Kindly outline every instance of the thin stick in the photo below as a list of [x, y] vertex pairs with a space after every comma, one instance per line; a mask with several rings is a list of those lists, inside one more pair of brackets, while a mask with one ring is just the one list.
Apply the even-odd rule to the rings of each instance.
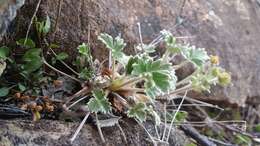
[[71, 109], [70, 108], [78, 103], [88, 97], [88, 96], [89, 95], [85, 96], [79, 99], [67, 107], [67, 109]]
[[[73, 69], [62, 60], [57, 59], [65, 66], [75, 74], [78, 76], [81, 75]], [[51, 50], [55, 57], [57, 57], [57, 55], [54, 51], [53, 49], [49, 48]]]
[[113, 92], [112, 91], [113, 96], [114, 94], [116, 98], [123, 104], [125, 104], [123, 105], [129, 108], [129, 105], [127, 101], [117, 93]]
[[38, 11], [41, 1], [42, 0], [39, 0], [37, 4], [36, 8], [33, 15], [31, 19], [27, 30], [25, 39], [24, 44], [27, 42], [28, 37], [31, 26], [36, 15], [36, 14]]
[[112, 70], [112, 51], [113, 50], [109, 49], [109, 57], [108, 61], [109, 65], [109, 69]]
[[181, 36], [177, 37], [174, 38], [178, 39], [184, 39], [195, 38], [197, 36]]
[[119, 123], [116, 124], [119, 129], [121, 132], [124, 139], [125, 143], [127, 143], [127, 139], [125, 133]]
[[217, 143], [221, 145], [228, 146], [234, 146], [234, 144], [228, 143], [226, 143], [222, 141], [209, 137], [208, 138], [209, 140], [215, 143]]
[[189, 63], [189, 62], [190, 61], [186, 60], [184, 61], [178, 65], [173, 66], [173, 69], [176, 70], [177, 70]]
[[66, 104], [67, 104], [72, 100], [77, 97], [83, 96], [87, 94], [91, 91], [91, 87], [90, 89], [88, 86], [86, 86], [84, 87], [73, 95], [69, 97], [69, 98], [65, 103], [64, 105], [66, 106]]
[[58, 10], [56, 16], [56, 20], [54, 26], [54, 32], [53, 30], [54, 34], [56, 32], [59, 19], [60, 18], [61, 10], [62, 6], [61, 8], [63, 1], [64, 0], [59, 0], [58, 5]]
[[177, 115], [184, 101], [188, 91], [186, 90], [184, 95], [180, 103], [178, 108], [177, 109], [177, 110], [174, 115], [171, 122], [169, 129], [168, 134], [166, 141], [168, 141], [170, 136], [171, 130], [173, 125], [173, 121], [174, 122]]
[[141, 82], [139, 81], [143, 80], [143, 77], [136, 77], [132, 78], [121, 85], [118, 89], [123, 87], [127, 85], [133, 84], [137, 82]]
[[84, 118], [80, 124], [76, 131], [70, 140], [72, 142], [73, 142], [80, 131], [85, 123], [87, 119], [90, 114], [90, 112], [86, 113], [86, 114]]
[[144, 50], [143, 45], [142, 35], [140, 22], [137, 23], [138, 27], [139, 37], [141, 45], [142, 50]]
[[160, 135], [158, 131], [157, 125], [155, 123], [155, 131], [158, 139], [160, 139]]
[[59, 70], [52, 66], [46, 61], [44, 57], [42, 57], [43, 63], [53, 70], [59, 73], [72, 79], [80, 83], [82, 82], [76, 78], [65, 73]]
[[187, 77], [180, 81], [176, 83], [176, 87], [177, 86], [187, 83], [187, 81], [189, 81], [191, 77], [195, 75], [198, 71], [197, 69], [196, 71], [195, 71], [191, 74], [187, 76]]
[[100, 136], [103, 143], [105, 143], [105, 140], [100, 126], [97, 113], [95, 113], [96, 121], [98, 131]]
[[167, 120], [167, 116], [166, 118], [167, 114], [166, 107], [166, 102], [164, 102], [164, 128], [163, 135], [161, 140], [163, 141], [165, 138], [167, 127], [166, 129]]
[[145, 93], [145, 89], [141, 88], [130, 88], [132, 87], [128, 88], [123, 88], [125, 87], [118, 89], [120, 90], [125, 90], [134, 92], [138, 92]]
[[136, 119], [135, 119], [138, 124], [143, 128], [148, 135], [151, 140], [152, 140], [153, 144], [155, 144], [155, 141], [153, 137], [149, 132], [144, 126], [142, 123], [141, 123]]
[[191, 89], [192, 89], [192, 88], [191, 84], [189, 84], [185, 86], [175, 90], [169, 93], [162, 95], [157, 96], [156, 99], [162, 99], [166, 97], [167, 96], [168, 96], [181, 93], [187, 90], [187, 91]]

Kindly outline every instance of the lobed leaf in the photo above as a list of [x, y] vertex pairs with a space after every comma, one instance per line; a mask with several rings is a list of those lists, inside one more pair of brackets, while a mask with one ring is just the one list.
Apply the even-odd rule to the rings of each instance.
[[145, 121], [147, 116], [147, 112], [146, 111], [147, 109], [145, 104], [141, 102], [139, 103], [138, 103], [131, 108], [129, 109], [128, 114], [127, 112], [128, 117], [136, 118], [137, 119], [141, 122]]
[[175, 83], [177, 79], [173, 70], [171, 64], [163, 62], [162, 60], [158, 60], [154, 61], [150, 58], [146, 58], [144, 56], [141, 60], [140, 58], [137, 63], [133, 64], [133, 69], [132, 74], [135, 75], [140, 75], [146, 78], [145, 87], [146, 92], [149, 96], [154, 98], [157, 95], [161, 93], [166, 92], [173, 88], [175, 88]]
[[111, 104], [106, 97], [105, 93], [101, 90], [94, 90], [93, 93], [94, 98], [91, 98], [89, 101], [87, 105], [91, 112], [99, 113], [98, 112], [106, 113], [110, 112], [112, 108], [111, 109]]
[[198, 67], [202, 67], [205, 62], [210, 59], [210, 58], [204, 48], [195, 48], [195, 46], [191, 46], [187, 45], [182, 48], [182, 55], [188, 60]]
[[124, 42], [124, 40], [118, 36], [114, 39], [109, 35], [105, 33], [101, 33], [98, 37], [98, 39], [104, 43], [108, 49], [110, 49], [112, 53], [112, 57], [116, 60], [124, 65], [126, 65], [128, 61], [129, 57], [130, 56], [125, 55], [123, 52], [123, 50], [126, 45]]

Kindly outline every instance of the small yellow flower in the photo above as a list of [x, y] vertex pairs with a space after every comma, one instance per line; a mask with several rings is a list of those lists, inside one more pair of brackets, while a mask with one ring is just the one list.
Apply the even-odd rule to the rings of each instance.
[[212, 75], [216, 77], [219, 76], [220, 72], [221, 74], [221, 69], [218, 67], [214, 67], [211, 71]]
[[230, 74], [226, 72], [223, 72], [219, 74], [218, 78], [219, 84], [223, 86], [227, 85], [231, 83], [231, 75]]
[[213, 65], [214, 64], [218, 65], [219, 63], [219, 57], [217, 56], [212, 56], [214, 55], [210, 56], [210, 61]]

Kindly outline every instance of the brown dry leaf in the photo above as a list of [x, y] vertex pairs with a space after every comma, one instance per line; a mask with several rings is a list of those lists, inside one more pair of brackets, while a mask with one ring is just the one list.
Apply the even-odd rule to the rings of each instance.
[[145, 103], [149, 101], [150, 100], [149, 97], [143, 94], [140, 94], [136, 93], [135, 96], [138, 101], [138, 102], [142, 102]]
[[112, 103], [115, 108], [120, 112], [124, 111], [123, 110], [123, 106], [124, 108], [123, 104], [118, 100], [119, 99], [113, 98], [113, 103]]
[[112, 71], [111, 70], [107, 68], [103, 68], [101, 72], [102, 76], [106, 76], [104, 75], [108, 76], [111, 76], [112, 75]]

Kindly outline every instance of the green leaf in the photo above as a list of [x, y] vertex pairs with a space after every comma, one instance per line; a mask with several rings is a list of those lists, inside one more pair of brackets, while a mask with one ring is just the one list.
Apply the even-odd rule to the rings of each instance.
[[[82, 56], [79, 57], [81, 57], [80, 61], [81, 59], [83, 62], [83, 60], [87, 62], [92, 62], [92, 57], [89, 46], [87, 44], [83, 43], [77, 47], [78, 51]], [[84, 62], [83, 64], [85, 64]]]
[[138, 59], [138, 57], [130, 57], [126, 66], [126, 74], [128, 75], [132, 73], [133, 69], [133, 64], [137, 63]]
[[94, 90], [93, 93], [94, 98], [91, 98], [88, 103], [87, 105], [91, 112], [99, 113], [98, 112], [106, 113], [110, 112], [112, 108], [111, 109], [111, 105], [110, 103], [106, 97], [105, 93], [101, 90]]
[[210, 92], [211, 84], [215, 84], [215, 80], [213, 83], [212, 80], [214, 80], [215, 77], [210, 75], [199, 73], [198, 74], [191, 77], [191, 81], [193, 90], [199, 92], [206, 91]]
[[77, 47], [79, 48], [77, 48], [79, 53], [83, 55], [88, 56], [90, 54], [90, 50], [89, 46], [84, 43], [82, 43], [82, 44]]
[[41, 50], [37, 48], [33, 48], [35, 49], [31, 49], [26, 52], [23, 57], [23, 61], [27, 62], [22, 66], [24, 71], [28, 72], [29, 73], [33, 72], [40, 68], [42, 66], [42, 62], [40, 54], [41, 54]]
[[34, 41], [29, 38], [27, 38], [27, 41], [24, 37], [23, 39], [21, 39], [16, 42], [17, 44], [18, 45], [23, 46], [27, 48], [35, 48], [36, 45], [35, 45]]
[[143, 58], [138, 60], [137, 63], [133, 64], [133, 69], [132, 74], [135, 75], [140, 75], [146, 78], [145, 86], [146, 94], [153, 98], [161, 93], [169, 91], [170, 89], [174, 89], [175, 87], [175, 83], [177, 79], [177, 78], [173, 69], [172, 68], [171, 64], [163, 62], [162, 60], [158, 60], [154, 61], [150, 58], [143, 57]]
[[31, 49], [27, 51], [26, 52], [23, 57], [23, 61], [32, 61], [33, 60], [40, 55], [41, 51], [41, 49], [37, 48], [33, 48], [35, 49]]
[[136, 118], [137, 119], [141, 122], [145, 121], [147, 116], [147, 112], [146, 111], [147, 109], [145, 104], [140, 102], [141, 103], [138, 103], [131, 108], [129, 109], [128, 114], [127, 112], [128, 117]]
[[98, 37], [99, 40], [103, 42], [101, 43], [103, 43], [107, 46], [106, 47], [112, 50], [114, 49], [114, 41], [112, 37], [112, 36], [109, 35], [105, 33], [101, 33]]
[[260, 124], [257, 124], [254, 128], [254, 129], [256, 132], [260, 132]]
[[44, 25], [44, 22], [35, 22], [35, 26], [38, 33], [41, 34], [42, 34]]
[[244, 135], [238, 134], [234, 136], [236, 136], [235, 143], [237, 144], [241, 144], [239, 145], [245, 144], [250, 145], [252, 142], [250, 138]]
[[7, 87], [4, 87], [0, 88], [0, 97], [3, 97], [8, 95], [10, 90], [11, 89]]
[[210, 59], [210, 58], [204, 48], [195, 48], [195, 46], [188, 46], [188, 45], [182, 48], [182, 54], [184, 57], [195, 65], [199, 67], [203, 67], [202, 66], [208, 59]]
[[44, 29], [41, 31], [45, 34], [47, 34], [50, 30], [51, 26], [51, 22], [49, 16], [47, 16], [46, 20], [42, 29]]
[[93, 71], [89, 69], [85, 68], [81, 70], [83, 71], [80, 72], [79, 78], [86, 79], [84, 80], [89, 80], [93, 75]]
[[51, 43], [49, 47], [53, 49], [61, 47], [59, 45], [55, 44], [52, 43], [52, 45]]
[[18, 82], [18, 87], [21, 92], [22, 90], [22, 92], [26, 90], [26, 88], [23, 84], [19, 83]]
[[124, 40], [118, 36], [114, 39], [109, 35], [105, 33], [101, 33], [98, 37], [99, 40], [105, 44], [107, 48], [111, 50], [112, 54], [112, 57], [116, 60], [124, 65], [126, 65], [128, 61], [129, 57], [130, 56], [125, 55], [123, 52], [123, 50], [126, 45], [124, 42]]
[[157, 50], [155, 50], [155, 46], [154, 45], [140, 44], [136, 47], [138, 51], [139, 50], [144, 50], [145, 53], [153, 53]]
[[[176, 113], [175, 121], [173, 122], [179, 122], [177, 123], [183, 122], [185, 122], [183, 121], [187, 118], [188, 114], [187, 112], [183, 111], [178, 111], [177, 115]], [[167, 121], [171, 122], [175, 114], [175, 112], [171, 113], [167, 112], [166, 116], [167, 120]]]
[[59, 60], [64, 60], [70, 56], [66, 53], [64, 52], [62, 52], [60, 53], [55, 57]]
[[4, 59], [5, 60], [9, 54], [10, 50], [8, 47], [4, 46], [3, 46], [1, 47], [0, 48], [0, 59]]
[[166, 48], [169, 52], [174, 53], [180, 53], [181, 51], [181, 49], [176, 42], [176, 38], [174, 37], [173, 36], [169, 31], [164, 30], [160, 32], [163, 34], [165, 43], [166, 43]]

